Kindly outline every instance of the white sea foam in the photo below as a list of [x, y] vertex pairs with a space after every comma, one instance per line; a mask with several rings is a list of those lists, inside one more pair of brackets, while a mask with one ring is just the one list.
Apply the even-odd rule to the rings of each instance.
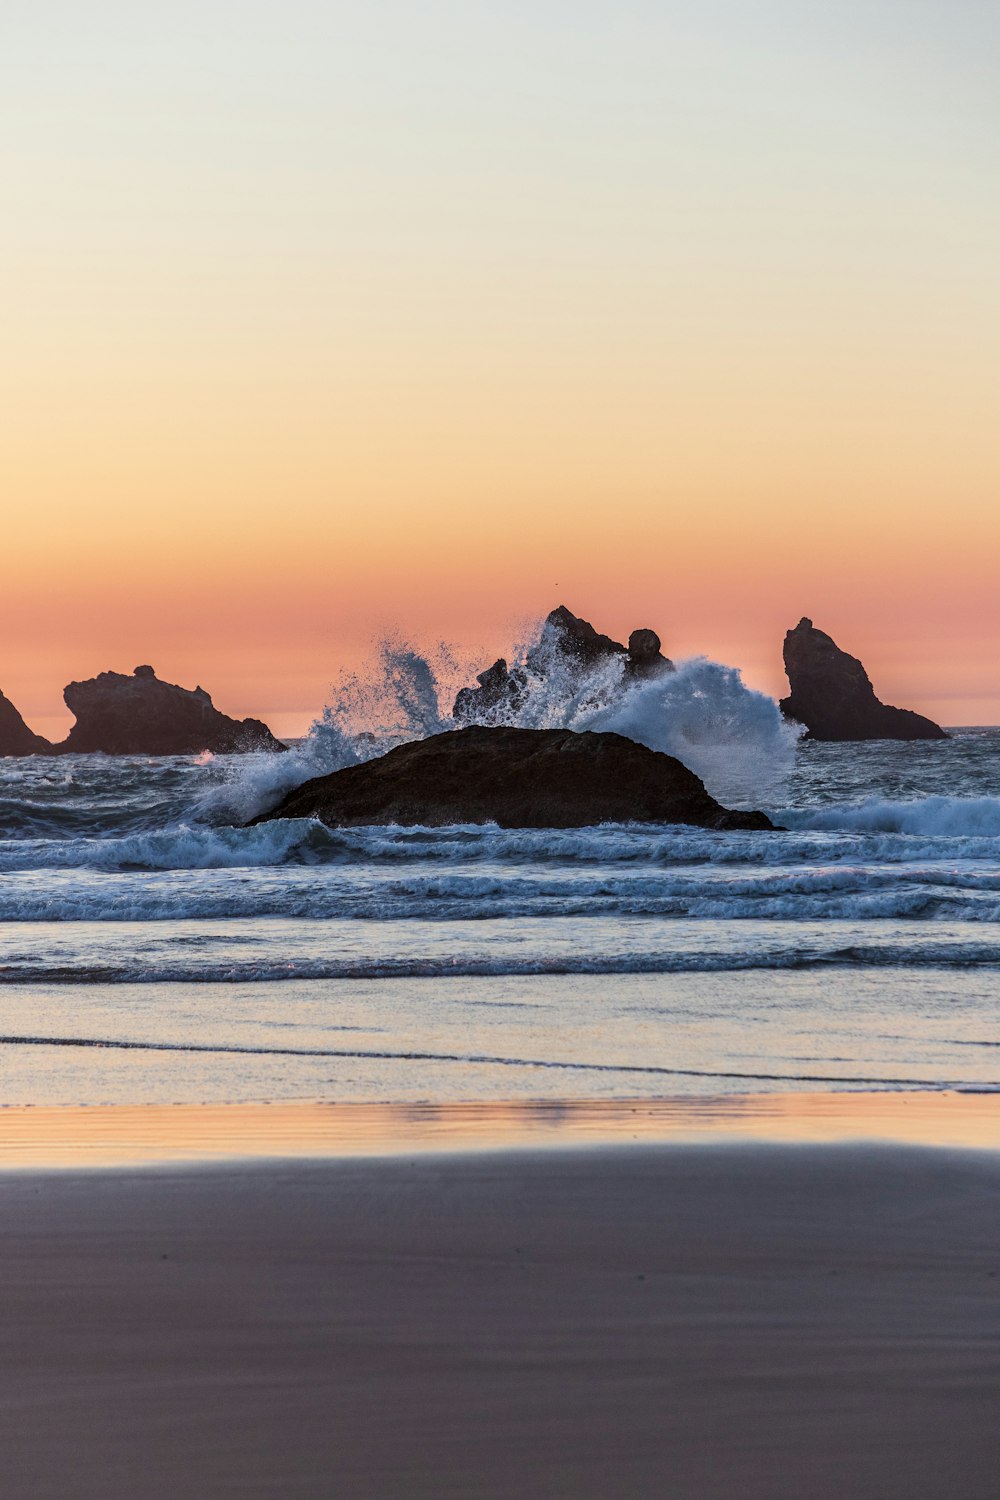
[[[486, 722], [529, 728], [563, 728], [614, 732], [675, 756], [702, 778], [711, 793], [734, 805], [765, 805], [779, 800], [792, 766], [800, 729], [786, 722], [773, 699], [746, 687], [738, 670], [700, 657], [681, 663], [677, 671], [651, 681], [626, 683], [621, 657], [608, 658], [583, 675], [549, 638], [529, 651], [520, 648], [514, 661], [523, 685], [516, 706], [506, 704], [486, 714]], [[367, 670], [343, 675], [332, 685], [330, 701], [302, 741], [285, 756], [252, 755], [228, 766], [224, 781], [215, 780], [202, 794], [197, 811], [211, 820], [245, 821], [275, 805], [292, 788], [313, 777], [366, 761], [399, 744], [457, 727], [450, 711], [463, 676], [454, 654], [443, 645], [427, 655], [399, 639], [382, 642]]]
[[[607, 825], [566, 829], [501, 829], [495, 826], [327, 828], [316, 820], [276, 820], [245, 828], [193, 822], [116, 835], [0, 840], [0, 872], [88, 869], [97, 871], [252, 870], [280, 866], [345, 864], [360, 878], [366, 869], [494, 869], [508, 880], [528, 869], [565, 872], [574, 879], [587, 869], [704, 870], [706, 878], [732, 879], [741, 870], [812, 870], [817, 876], [847, 868], [855, 879], [867, 870], [876, 885], [887, 871], [920, 871], [938, 883], [960, 878], [962, 865], [987, 865], [983, 880], [997, 867], [999, 835], [895, 831], [896, 814], [874, 815], [870, 808], [793, 809], [778, 816], [799, 826], [770, 832], [704, 830], [680, 825]], [[905, 821], [920, 829], [922, 803], [906, 804]], [[959, 827], [976, 826], [965, 808], [952, 819]], [[939, 807], [927, 821], [933, 829], [940, 829], [944, 815]]]
[[0, 872], [41, 870], [92, 869], [97, 871], [230, 869], [282, 865], [293, 857], [309, 861], [311, 847], [334, 852], [336, 838], [320, 825], [306, 820], [279, 820], [248, 829], [181, 824], [173, 827], [115, 837], [31, 841], [24, 839], [0, 844]]
[[784, 719], [774, 699], [746, 687], [737, 669], [701, 657], [681, 663], [675, 673], [634, 685], [608, 708], [594, 715], [586, 727], [613, 731], [672, 755], [695, 772], [717, 799], [732, 805], [772, 805], [781, 795], [792, 768], [800, 729]]
[[222, 780], [215, 776], [196, 798], [193, 814], [208, 821], [246, 822], [275, 805], [285, 794], [307, 780], [373, 759], [399, 744], [456, 727], [442, 705], [450, 675], [456, 671], [454, 657], [444, 644], [431, 654], [423, 654], [404, 642], [392, 638], [382, 641], [366, 671], [341, 673], [331, 688], [330, 699], [305, 736], [284, 755], [262, 754], [244, 756], [225, 765]]
[[363, 859], [358, 846], [315, 824], [280, 822], [247, 832], [258, 862], [233, 879], [234, 839], [195, 840], [185, 852], [190, 864], [171, 870], [160, 842], [110, 841], [102, 862], [79, 868], [10, 870], [0, 886], [0, 922], [156, 922], [268, 918], [480, 923], [495, 920], [570, 920], [587, 925], [601, 918], [682, 918], [697, 921], [941, 920], [996, 923], [1000, 917], [1000, 869], [943, 865], [828, 865], [666, 864], [537, 863], [480, 858], [470, 845], [449, 861]]
[[891, 800], [875, 797], [853, 804], [839, 804], [805, 810], [788, 809], [778, 815], [780, 821], [790, 828], [857, 833], [880, 833], [937, 838], [987, 840], [1000, 839], [1000, 797], [963, 797], [935, 795], [911, 800]]

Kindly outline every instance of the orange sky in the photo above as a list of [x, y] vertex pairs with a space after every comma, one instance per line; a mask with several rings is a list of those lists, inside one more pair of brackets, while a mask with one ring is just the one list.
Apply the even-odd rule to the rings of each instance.
[[322, 706], [330, 678], [384, 627], [483, 647], [483, 665], [525, 620], [562, 601], [616, 635], [652, 623], [672, 656], [703, 651], [742, 666], [750, 683], [780, 692], [780, 636], [805, 613], [866, 661], [880, 695], [950, 723], [1000, 722], [996, 564], [1000, 539], [997, 349], [1000, 322], [999, 94], [989, 68], [994, 21], [970, 3], [820, 7], [761, 3], [751, 27], [737, 3], [581, 4], [570, 35], [553, 0], [502, 8], [333, 4], [252, 5], [235, 33], [219, 0], [172, 7], [171, 23], [109, 0], [47, 28], [27, 9], [11, 23], [0, 78], [22, 152], [5, 172], [4, 309], [0, 686], [41, 732], [59, 733], [64, 682], [149, 660], [168, 679], [203, 684], [227, 712], [258, 714], [292, 734]]

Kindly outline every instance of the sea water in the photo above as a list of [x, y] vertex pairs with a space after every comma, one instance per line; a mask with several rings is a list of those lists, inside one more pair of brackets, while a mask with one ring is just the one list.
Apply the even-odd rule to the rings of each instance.
[[206, 1102], [294, 1099], [435, 1101], [516, 1098], [614, 1098], [814, 1088], [1000, 1088], [1000, 729], [959, 729], [944, 743], [804, 744], [763, 695], [750, 693], [731, 669], [699, 661], [636, 694], [614, 680], [535, 695], [526, 722], [615, 729], [680, 756], [732, 805], [765, 807], [781, 829], [766, 833], [620, 825], [549, 831], [486, 827], [329, 829], [305, 819], [239, 826], [306, 776], [376, 754], [390, 742], [450, 727], [433, 671], [413, 652], [385, 656], [376, 690], [342, 692], [308, 737], [284, 756], [158, 758], [62, 757], [0, 760], [0, 1038], [3, 1103]]

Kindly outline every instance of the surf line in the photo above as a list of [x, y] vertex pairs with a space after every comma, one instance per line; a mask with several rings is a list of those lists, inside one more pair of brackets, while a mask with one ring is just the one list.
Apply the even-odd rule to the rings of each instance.
[[[166, 1042], [100, 1038], [9, 1035], [0, 1037], [0, 1046], [56, 1047], [252, 1056], [278, 1056], [356, 1060], [449, 1062], [478, 1065], [642, 1075], [761, 1081], [822, 1083], [915, 1088], [936, 1091], [961, 1086], [927, 1079], [877, 1077], [694, 1069], [649, 1065], [604, 1063], [516, 1058], [481, 1054], [452, 1054], [418, 1051], [273, 1047], [249, 1047], [230, 1044]], [[979, 1088], [1000, 1089], [1000, 1083], [979, 1083]]]

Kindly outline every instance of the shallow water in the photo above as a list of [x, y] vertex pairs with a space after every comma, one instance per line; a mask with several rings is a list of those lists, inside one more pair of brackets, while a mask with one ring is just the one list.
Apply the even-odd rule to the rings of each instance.
[[0, 761], [0, 1041], [6, 1102], [216, 1101], [273, 1098], [407, 1099], [588, 1098], [824, 1087], [1000, 1086], [1000, 730], [965, 730], [944, 744], [799, 745], [789, 772], [765, 804], [784, 830], [768, 834], [619, 826], [544, 833], [490, 828], [329, 830], [304, 820], [236, 828], [233, 810], [252, 811], [275, 760], [66, 758]]
[[[1000, 1116], [989, 1093], [921, 1091], [754, 1093], [655, 1098], [487, 1100], [464, 1102], [282, 1102], [60, 1106], [8, 1106], [0, 1110], [0, 1172], [134, 1167], [318, 1158], [414, 1157], [430, 1153], [502, 1152], [674, 1145], [812, 1145], [853, 1143], [995, 1152], [1000, 1150]], [[893, 1167], [899, 1172], [903, 1159], [896, 1154]]]

